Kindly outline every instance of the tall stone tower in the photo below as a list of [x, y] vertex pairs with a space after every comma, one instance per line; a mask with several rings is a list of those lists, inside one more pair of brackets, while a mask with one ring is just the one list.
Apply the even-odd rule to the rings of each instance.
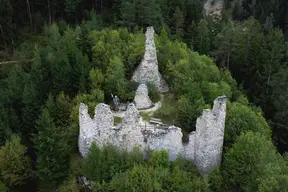
[[154, 31], [153, 27], [148, 27], [146, 32], [145, 34], [146, 38], [145, 47], [145, 53], [143, 58], [140, 64], [135, 71], [132, 77], [132, 81], [142, 84], [152, 83], [157, 87], [160, 92], [168, 92], [169, 90], [167, 83], [165, 81], [160, 73], [158, 69], [158, 64], [156, 50], [154, 39]]
[[196, 123], [195, 144], [195, 157], [194, 161], [200, 173], [204, 174], [207, 173], [217, 166], [220, 165], [222, 157], [222, 151], [224, 139], [224, 135], [226, 112], [226, 101], [227, 99], [225, 95], [221, 97], [217, 97], [214, 101], [214, 105], [212, 110], [204, 110], [201, 116], [197, 119]]

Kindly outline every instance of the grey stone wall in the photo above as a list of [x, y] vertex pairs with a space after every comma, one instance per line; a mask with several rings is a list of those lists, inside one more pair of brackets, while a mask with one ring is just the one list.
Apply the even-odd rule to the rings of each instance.
[[154, 31], [153, 27], [148, 27], [146, 32], [145, 34], [146, 38], [145, 49], [145, 53], [143, 58], [141, 62], [135, 71], [132, 77], [132, 81], [134, 81], [140, 83], [147, 84], [148, 82], [152, 83], [157, 87], [160, 92], [168, 92], [169, 90], [167, 83], [166, 83], [159, 72], [158, 68], [158, 64], [156, 50], [154, 39]]
[[224, 138], [224, 133], [226, 113], [226, 97], [219, 97], [214, 101], [214, 105], [212, 110], [204, 110], [201, 116], [197, 119], [196, 123], [195, 144], [195, 162], [197, 166], [200, 173], [206, 173], [210, 171], [213, 167], [219, 165], [221, 161], [222, 155], [222, 150]]
[[202, 115], [197, 120], [195, 132], [190, 133], [189, 137], [189, 141], [186, 145], [182, 143], [182, 137], [183, 135], [180, 128], [173, 126], [171, 126], [166, 129], [146, 128], [139, 123], [140, 115], [134, 104], [129, 104], [121, 123], [117, 127], [113, 127], [113, 117], [109, 107], [103, 103], [96, 106], [94, 119], [91, 119], [88, 113], [87, 106], [81, 104], [79, 108], [79, 124], [80, 128], [79, 139], [79, 149], [82, 156], [85, 157], [93, 141], [101, 147], [106, 144], [112, 144], [118, 147], [131, 151], [135, 145], [141, 148], [143, 151], [148, 148], [153, 150], [160, 149], [164, 149], [168, 151], [170, 160], [174, 160], [179, 155], [194, 161], [200, 173], [204, 174], [210, 171], [221, 162], [222, 150], [224, 135], [224, 131], [226, 112], [226, 97], [218, 97], [214, 102], [213, 110], [204, 110]]

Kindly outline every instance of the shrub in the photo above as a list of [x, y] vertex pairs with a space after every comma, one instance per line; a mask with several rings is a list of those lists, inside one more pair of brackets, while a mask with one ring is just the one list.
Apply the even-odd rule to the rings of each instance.
[[147, 84], [148, 88], [148, 94], [153, 103], [155, 103], [159, 101], [160, 101], [161, 97], [160, 93], [157, 88], [156, 88], [154, 84], [150, 83]]
[[10, 140], [6, 142], [4, 146], [0, 149], [0, 177], [3, 182], [4, 182], [6, 186], [13, 187], [24, 184], [25, 180], [29, 178], [31, 175], [31, 161], [29, 157], [25, 155], [26, 153], [27, 148], [20, 143], [20, 138], [17, 136], [12, 136]]

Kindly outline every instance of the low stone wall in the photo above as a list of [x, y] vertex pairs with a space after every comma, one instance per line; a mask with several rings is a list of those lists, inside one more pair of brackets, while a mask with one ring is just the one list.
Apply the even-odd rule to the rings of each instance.
[[213, 110], [204, 110], [202, 115], [197, 120], [195, 132], [190, 133], [189, 137], [189, 141], [186, 145], [182, 143], [182, 137], [183, 135], [180, 128], [173, 126], [171, 126], [166, 129], [150, 129], [146, 130], [139, 124], [140, 115], [134, 104], [129, 104], [121, 123], [115, 128], [113, 128], [113, 115], [108, 105], [104, 104], [97, 105], [94, 118], [92, 120], [88, 113], [88, 107], [83, 104], [80, 105], [79, 110], [79, 123], [80, 127], [79, 140], [79, 149], [82, 156], [86, 156], [93, 141], [100, 147], [106, 144], [112, 144], [118, 147], [126, 149], [130, 151], [136, 146], [143, 150], [150, 149], [154, 150], [159, 149], [164, 149], [168, 151], [170, 160], [174, 160], [179, 155], [194, 161], [200, 173], [204, 174], [210, 171], [221, 162], [222, 150], [224, 135], [224, 131], [226, 112], [226, 97], [218, 97], [214, 102]]

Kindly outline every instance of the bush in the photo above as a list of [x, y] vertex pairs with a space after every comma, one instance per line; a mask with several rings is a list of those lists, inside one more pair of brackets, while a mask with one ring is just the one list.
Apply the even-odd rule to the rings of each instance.
[[84, 176], [88, 178], [89, 180], [98, 182], [105, 181], [110, 181], [114, 175], [121, 172], [125, 172], [127, 169], [132, 168], [136, 164], [143, 162], [143, 156], [141, 151], [135, 148], [129, 153], [125, 151], [118, 150], [115, 146], [109, 145], [104, 146], [100, 149], [95, 143], [92, 143], [87, 158], [85, 159], [83, 171]]
[[231, 148], [227, 152], [224, 156], [223, 169], [222, 169], [225, 180], [230, 182], [231, 185], [238, 188], [239, 187], [244, 191], [257, 191], [260, 183], [268, 177], [275, 180], [275, 182], [282, 182], [277, 179], [285, 179], [277, 177], [280, 175], [287, 175], [287, 172], [285, 173], [287, 169], [280, 154], [278, 154], [276, 150], [271, 141], [259, 133], [254, 133], [250, 130], [249, 132], [241, 134]]
[[5, 185], [5, 184], [0, 181], [0, 192], [8, 192], [8, 189]]
[[148, 163], [149, 161], [149, 163], [152, 167], [156, 167], [169, 168], [170, 163], [169, 160], [169, 153], [167, 151], [163, 150], [157, 150], [153, 152], [149, 158]]
[[147, 84], [148, 88], [148, 94], [153, 103], [155, 103], [159, 101], [160, 101], [161, 97], [160, 93], [157, 88], [156, 88], [154, 84], [150, 83]]
[[60, 185], [59, 190], [59, 192], [78, 192], [80, 191], [80, 187], [77, 183], [77, 181], [75, 177], [72, 177], [68, 178], [68, 179], [64, 181], [62, 185]]
[[1, 180], [5, 183], [6, 186], [13, 187], [17, 186], [24, 184], [27, 179], [31, 176], [31, 161], [29, 157], [25, 155], [26, 153], [27, 148], [20, 143], [20, 138], [17, 136], [12, 136], [10, 140], [6, 142], [6, 143], [0, 150], [0, 176]]
[[241, 133], [242, 132], [252, 131], [256, 133], [257, 132], [261, 134], [267, 138], [271, 138], [271, 131], [269, 126], [262, 115], [260, 113], [256, 113], [249, 107], [239, 103], [235, 102], [228, 108], [227, 113], [226, 119], [225, 134], [225, 148], [230, 147]]
[[[220, 168], [215, 168], [208, 176], [209, 187], [211, 191], [216, 192], [221, 192], [223, 191], [225, 186], [223, 177], [222, 176], [220, 170]], [[227, 190], [226, 190], [224, 191], [229, 191]]]

